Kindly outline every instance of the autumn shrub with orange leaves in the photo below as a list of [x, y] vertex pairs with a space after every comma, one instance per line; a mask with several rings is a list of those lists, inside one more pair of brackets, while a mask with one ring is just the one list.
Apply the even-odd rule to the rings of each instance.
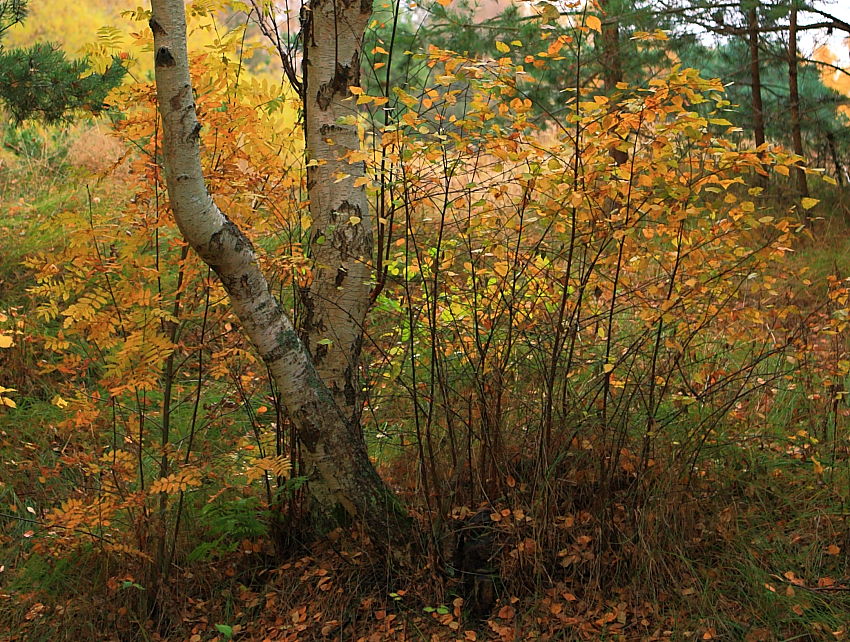
[[[530, 118], [531, 104], [522, 98], [522, 72], [504, 61], [466, 61], [449, 52], [431, 51], [428, 62], [440, 83], [417, 99], [398, 89], [398, 121], [376, 136], [377, 165], [392, 166], [392, 175], [377, 186], [384, 242], [378, 267], [379, 297], [371, 331], [380, 349], [372, 366], [370, 404], [376, 415], [398, 430], [383, 433], [426, 454], [423, 467], [433, 489], [453, 488], [440, 496], [440, 513], [449, 508], [462, 479], [469, 489], [484, 488], [496, 496], [521, 477], [554, 476], [566, 458], [587, 458], [595, 482], [610, 484], [618, 477], [639, 475], [662, 460], [686, 477], [697, 470], [701, 448], [740, 399], [785, 372], [774, 363], [788, 338], [777, 338], [766, 312], [780, 305], [773, 269], [791, 247], [798, 223], [763, 210], [759, 188], [747, 188], [745, 176], [761, 169], [756, 154], [738, 150], [722, 136], [730, 124], [722, 118], [722, 85], [679, 69], [645, 89], [625, 90], [617, 103], [591, 93], [569, 101], [571, 116], [557, 130], [541, 131]], [[778, 153], [770, 161], [784, 168], [794, 159]], [[611, 159], [614, 148], [629, 155], [620, 166]]]
[[[758, 155], [729, 142], [722, 83], [676, 67], [664, 78], [608, 96], [586, 89], [564, 92], [564, 121], [542, 125], [523, 96], [524, 70], [507, 59], [480, 61], [435, 48], [421, 56], [435, 83], [417, 92], [398, 88], [381, 97], [359, 92], [350, 117], [363, 125], [363, 147], [348, 154], [351, 163], [366, 163], [377, 230], [373, 298], [362, 370], [367, 438], [380, 465], [433, 540], [433, 556], [450, 569], [452, 527], [485, 513], [498, 568], [487, 572], [513, 588], [540, 582], [621, 582], [658, 571], [655, 546], [693, 532], [692, 504], [725, 465], [715, 454], [724, 444], [751, 438], [750, 401], [769, 404], [817, 337], [842, 336], [846, 328], [847, 283], [833, 282], [830, 310], [816, 329], [814, 317], [790, 308], [778, 279], [800, 223], [774, 210], [748, 177], [772, 169], [784, 173], [800, 160], [779, 150]], [[26, 339], [37, 350], [40, 393], [50, 398], [58, 416], [43, 427], [50, 449], [40, 458], [22, 457], [7, 470], [2, 481], [27, 502], [21, 557], [63, 561], [80, 553], [98, 560], [110, 595], [121, 593], [125, 610], [166, 611], [174, 575], [226, 556], [245, 540], [259, 552], [284, 551], [303, 509], [297, 445], [277, 394], [229, 312], [225, 292], [186, 247], [171, 218], [160, 165], [160, 135], [153, 83], [138, 80], [116, 91], [110, 100], [124, 116], [112, 129], [123, 148], [127, 199], [103, 208], [93, 187], [86, 207], [56, 213], [67, 240], [62, 249], [28, 257], [37, 326]], [[192, 59], [206, 175], [222, 209], [248, 233], [283, 305], [298, 319], [299, 292], [311, 279], [301, 137], [294, 100], [223, 53], [241, 36], [237, 31]], [[835, 395], [850, 367], [843, 339], [835, 346]], [[525, 58], [535, 66], [554, 54], [552, 45]], [[617, 615], [593, 629], [617, 633]], [[436, 614], [459, 622], [460, 606]], [[7, 389], [0, 387], [0, 404], [15, 408]], [[567, 617], [552, 592], [551, 615]], [[127, 596], [128, 587], [146, 592], [136, 603]], [[596, 27], [577, 27], [579, 40]], [[448, 575], [449, 592], [461, 581]]]

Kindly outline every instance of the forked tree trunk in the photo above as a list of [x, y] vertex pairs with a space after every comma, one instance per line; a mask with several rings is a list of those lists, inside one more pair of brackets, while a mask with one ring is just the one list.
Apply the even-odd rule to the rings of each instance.
[[[804, 156], [801, 127], [798, 75], [797, 30], [797, 22], [798, 10], [795, 2], [791, 8], [790, 15], [788, 61], [789, 69], [789, 88], [792, 141], [795, 154]], [[794, 168], [798, 195], [801, 198], [808, 197], [809, 193], [807, 179], [805, 171], [802, 167], [798, 166]]]
[[[338, 407], [331, 389], [326, 385], [291, 322], [269, 290], [268, 283], [259, 268], [252, 245], [240, 229], [218, 209], [206, 187], [201, 167], [199, 139], [201, 125], [197, 118], [187, 56], [184, 0], [152, 0], [151, 28], [154, 34], [155, 68], [158, 103], [163, 123], [163, 151], [167, 186], [173, 215], [187, 242], [216, 273], [228, 293], [235, 314], [278, 385], [287, 411], [298, 431], [303, 459], [310, 478], [310, 491], [326, 514], [363, 522], [373, 539], [386, 543], [397, 537], [405, 516], [396, 499], [376, 473], [368, 457], [358, 426], [352, 424], [350, 410]], [[354, 287], [355, 294], [334, 293], [340, 316], [361, 319], [368, 293], [360, 295], [357, 280], [366, 281], [368, 273], [355, 270], [351, 258], [338, 265], [333, 257], [325, 259], [334, 271], [347, 268], [351, 272], [341, 277], [340, 287]], [[332, 192], [325, 197], [335, 204], [346, 200], [352, 203], [349, 215], [366, 218], [365, 205], [352, 194], [336, 200]], [[352, 230], [364, 228], [344, 222], [334, 231], [326, 229], [326, 235], [337, 237], [345, 247], [351, 247], [347, 240], [360, 234], [341, 227], [349, 224]], [[314, 29], [316, 40], [323, 40], [329, 48], [345, 27], [336, 32], [323, 21], [324, 34]], [[347, 90], [334, 86], [318, 92], [317, 101]], [[357, 61], [354, 49], [348, 46], [346, 64]], [[349, 75], [338, 74], [338, 83], [348, 82]], [[359, 248], [356, 259], [366, 261]], [[345, 16], [337, 16], [341, 24], [346, 23]], [[330, 129], [325, 136], [336, 135]], [[357, 341], [348, 340], [348, 348]]]

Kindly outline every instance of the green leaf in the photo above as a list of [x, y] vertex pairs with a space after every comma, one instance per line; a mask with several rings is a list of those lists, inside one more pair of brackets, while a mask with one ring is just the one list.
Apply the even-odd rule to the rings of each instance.
[[228, 625], [222, 624], [214, 624], [215, 627], [218, 632], [225, 636], [225, 638], [230, 639], [233, 637], [233, 627]]

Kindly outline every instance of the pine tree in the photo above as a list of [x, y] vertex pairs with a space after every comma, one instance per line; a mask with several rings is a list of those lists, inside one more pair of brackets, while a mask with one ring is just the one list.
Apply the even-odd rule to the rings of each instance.
[[[69, 60], [59, 47], [50, 43], [38, 43], [26, 48], [4, 49], [0, 42], [0, 99], [6, 106], [16, 124], [32, 119], [53, 123], [69, 117], [74, 111], [83, 110], [96, 113], [104, 109], [104, 101], [109, 91], [120, 83], [126, 71], [117, 56], [103, 73], [91, 72], [87, 58]], [[6, 31], [26, 18], [28, 0], [0, 0], [0, 41]]]

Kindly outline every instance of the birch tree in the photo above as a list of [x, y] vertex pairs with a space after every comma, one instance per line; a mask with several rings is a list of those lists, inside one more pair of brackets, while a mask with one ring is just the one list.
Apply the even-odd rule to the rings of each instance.
[[[174, 217], [186, 241], [215, 272], [229, 296], [234, 313], [280, 389], [285, 408], [297, 430], [315, 504], [321, 512], [339, 521], [361, 521], [374, 540], [386, 543], [403, 532], [404, 513], [393, 494], [381, 480], [369, 460], [359, 420], [356, 371], [363, 324], [369, 301], [371, 230], [365, 192], [353, 182], [364, 171], [363, 166], [350, 164], [342, 157], [359, 146], [355, 126], [342, 124], [339, 117], [352, 112], [349, 87], [358, 85], [362, 36], [372, 10], [369, 0], [314, 0], [306, 7], [304, 79], [303, 90], [310, 207], [316, 273], [306, 298], [305, 343], [270, 291], [249, 239], [217, 206], [205, 183], [200, 160], [201, 125], [196, 113], [187, 52], [184, 0], [152, 0], [151, 28], [153, 32], [157, 94], [163, 126], [163, 153], [167, 188]], [[340, 172], [351, 176], [338, 182]]]

